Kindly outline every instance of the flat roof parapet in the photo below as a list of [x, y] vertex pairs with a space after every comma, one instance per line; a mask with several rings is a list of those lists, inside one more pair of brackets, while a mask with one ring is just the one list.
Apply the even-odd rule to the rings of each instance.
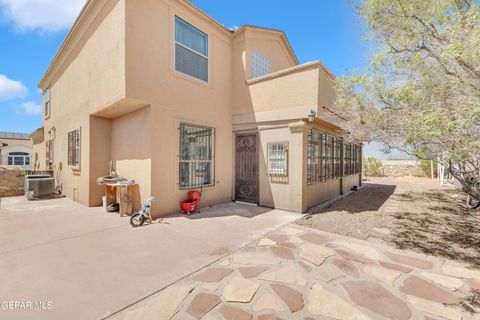
[[25, 140], [29, 140], [30, 138], [30, 134], [26, 133], [22, 133], [6, 132], [0, 132], [0, 139], [6, 139]]

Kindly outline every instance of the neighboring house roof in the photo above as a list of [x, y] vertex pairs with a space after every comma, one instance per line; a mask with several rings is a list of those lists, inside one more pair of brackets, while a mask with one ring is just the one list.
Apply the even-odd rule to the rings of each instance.
[[30, 136], [28, 133], [24, 133], [6, 132], [0, 132], [0, 139], [4, 139], [21, 140], [30, 140]]
[[[262, 31], [274, 32], [279, 34], [284, 42], [292, 58], [296, 64], [299, 64], [298, 59], [286, 35], [282, 30], [257, 26], [251, 25], [244, 25], [235, 30], [230, 30], [200, 9], [189, 0], [177, 0], [213, 23], [218, 29], [230, 35], [238, 34], [250, 28]], [[88, 0], [81, 11], [57, 52], [38, 84], [40, 88], [44, 86], [45, 82], [56, 66], [60, 63], [61, 57], [64, 53], [66, 48], [72, 41], [73, 36], [75, 35], [85, 17], [88, 13], [91, 7], [97, 2], [93, 0]]]

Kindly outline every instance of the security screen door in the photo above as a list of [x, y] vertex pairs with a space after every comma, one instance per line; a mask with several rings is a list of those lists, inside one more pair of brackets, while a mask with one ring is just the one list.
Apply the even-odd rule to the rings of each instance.
[[257, 138], [257, 133], [249, 133], [247, 134], [236, 134], [236, 141], [235, 184], [235, 200], [238, 201], [253, 203], [258, 205], [258, 161]]

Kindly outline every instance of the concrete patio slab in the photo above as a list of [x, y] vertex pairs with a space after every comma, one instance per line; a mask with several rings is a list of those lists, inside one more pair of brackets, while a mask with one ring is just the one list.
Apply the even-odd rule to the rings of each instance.
[[179, 215], [164, 219], [162, 223], [157, 223], [138, 228], [132, 228], [127, 218], [120, 218], [116, 214], [104, 212], [102, 208], [87, 208], [66, 199], [29, 202], [22, 197], [2, 199], [0, 213], [0, 295], [3, 301], [44, 302], [47, 308], [37, 310], [25, 309], [10, 310], [0, 309], [0, 319], [101, 319], [179, 280], [277, 229], [298, 219], [302, 215], [284, 211], [229, 203], [205, 209], [200, 213], [190, 217]]

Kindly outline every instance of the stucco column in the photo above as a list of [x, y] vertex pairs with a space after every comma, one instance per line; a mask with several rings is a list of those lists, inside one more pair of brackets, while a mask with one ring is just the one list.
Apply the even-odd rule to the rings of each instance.
[[307, 129], [306, 124], [302, 121], [289, 124], [289, 126], [291, 133], [291, 142], [289, 148], [289, 179], [291, 187], [291, 200], [290, 208], [295, 211], [299, 212], [303, 212], [307, 210], [307, 179], [306, 175], [307, 167], [305, 156], [307, 145]]

